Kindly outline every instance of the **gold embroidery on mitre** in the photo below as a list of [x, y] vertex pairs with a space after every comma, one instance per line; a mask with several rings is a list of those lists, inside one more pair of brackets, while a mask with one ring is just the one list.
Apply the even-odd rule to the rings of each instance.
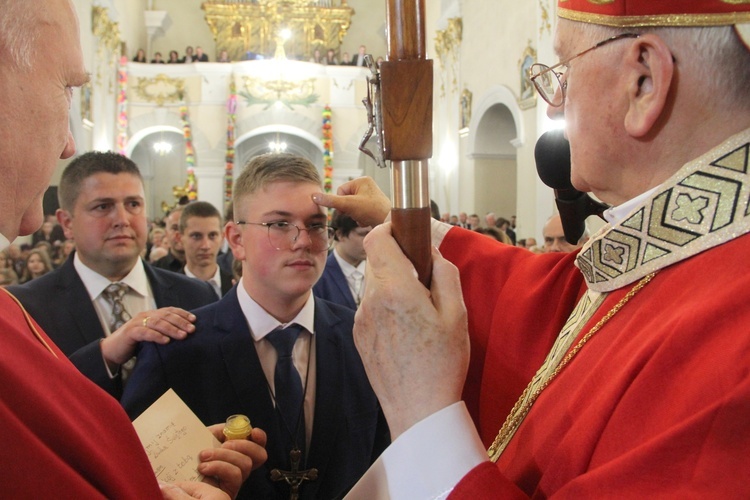
[[584, 245], [577, 258], [577, 265], [588, 282], [589, 288], [599, 292], [608, 292], [632, 283], [650, 273], [676, 263], [713, 247], [729, 241], [750, 231], [750, 128], [701, 157], [687, 164], [661, 186], [658, 191], [623, 220], [614, 226], [606, 225]]
[[622, 16], [598, 14], [578, 11], [561, 7], [558, 10], [558, 17], [574, 21], [617, 27], [656, 27], [679, 26], [687, 27], [694, 26], [726, 26], [750, 22], [750, 11], [743, 12], [705, 14], [671, 14]]
[[615, 3], [616, 0], [586, 0], [590, 3], [596, 5], [605, 5]]

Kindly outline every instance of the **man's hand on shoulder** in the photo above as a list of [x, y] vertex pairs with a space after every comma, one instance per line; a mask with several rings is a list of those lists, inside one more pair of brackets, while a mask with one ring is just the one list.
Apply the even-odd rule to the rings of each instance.
[[110, 365], [118, 366], [129, 360], [135, 353], [139, 342], [153, 342], [161, 344], [168, 344], [172, 339], [182, 340], [195, 331], [194, 322], [196, 318], [191, 312], [175, 307], [167, 307], [154, 310], [141, 312], [136, 315], [111, 335], [102, 340], [101, 347], [104, 358]]

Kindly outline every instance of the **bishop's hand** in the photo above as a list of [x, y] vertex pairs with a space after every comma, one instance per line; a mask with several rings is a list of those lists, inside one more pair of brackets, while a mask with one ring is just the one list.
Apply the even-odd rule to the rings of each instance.
[[401, 251], [391, 234], [390, 223], [386, 223], [372, 230], [365, 239], [364, 245], [368, 258], [365, 297], [355, 316], [354, 339], [372, 386], [382, 406], [394, 439], [414, 424], [434, 413], [460, 400], [469, 362], [469, 342], [466, 312], [457, 269], [433, 249], [433, 271], [431, 289], [427, 289], [418, 281], [414, 267]]
[[376, 226], [384, 222], [391, 209], [391, 201], [380, 189], [371, 177], [361, 177], [343, 184], [339, 187], [336, 195], [317, 193], [313, 194], [313, 201], [318, 204], [329, 208], [333, 208], [349, 216], [357, 222], [361, 227]]

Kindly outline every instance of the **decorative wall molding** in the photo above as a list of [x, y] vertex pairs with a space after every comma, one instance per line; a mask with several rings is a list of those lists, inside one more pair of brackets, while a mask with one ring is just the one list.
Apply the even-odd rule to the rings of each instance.
[[435, 38], [435, 50], [442, 67], [441, 76], [441, 91], [440, 96], [444, 97], [446, 93], [446, 83], [448, 87], [447, 91], [456, 92], [458, 88], [458, 66], [462, 37], [463, 25], [462, 18], [458, 17], [448, 19], [448, 25], [446, 29], [437, 31]]

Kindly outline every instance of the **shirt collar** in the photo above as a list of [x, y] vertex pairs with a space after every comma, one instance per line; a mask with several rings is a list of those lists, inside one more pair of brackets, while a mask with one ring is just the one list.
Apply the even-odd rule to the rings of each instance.
[[2, 234], [0, 234], [0, 251], [4, 250], [5, 249], [9, 246], [10, 246], [10, 241]]
[[[81, 260], [78, 252], [75, 251], [73, 264], [92, 300], [95, 300], [112, 281], [93, 270], [84, 264]], [[133, 291], [144, 297], [149, 297], [149, 287], [148, 280], [142, 260], [139, 258], [129, 273], [120, 282], [127, 284]]]
[[633, 209], [642, 204], [661, 186], [657, 186], [617, 206], [608, 208], [603, 214], [604, 219], [610, 224], [615, 225], [624, 219]]
[[363, 276], [365, 272], [366, 261], [364, 260], [356, 267], [349, 263], [342, 257], [339, 255], [336, 249], [334, 249], [333, 252], [334, 257], [338, 263], [341, 268], [343, 273], [347, 278], [351, 276], [355, 271], [359, 271]]
[[258, 341], [264, 338], [266, 335], [280, 327], [282, 328], [295, 323], [301, 326], [313, 335], [314, 333], [314, 295], [310, 293], [307, 301], [303, 307], [294, 319], [288, 323], [284, 324], [280, 322], [272, 316], [255, 301], [250, 296], [240, 281], [240, 285], [236, 287], [239, 303], [247, 322], [254, 341]]
[[[221, 286], [221, 280], [220, 269], [217, 264], [214, 275], [207, 280], [204, 280], [210, 282], [215, 285]], [[187, 276], [192, 278], [201, 279], [189, 270], [187, 264], [184, 268], [184, 272]]]

